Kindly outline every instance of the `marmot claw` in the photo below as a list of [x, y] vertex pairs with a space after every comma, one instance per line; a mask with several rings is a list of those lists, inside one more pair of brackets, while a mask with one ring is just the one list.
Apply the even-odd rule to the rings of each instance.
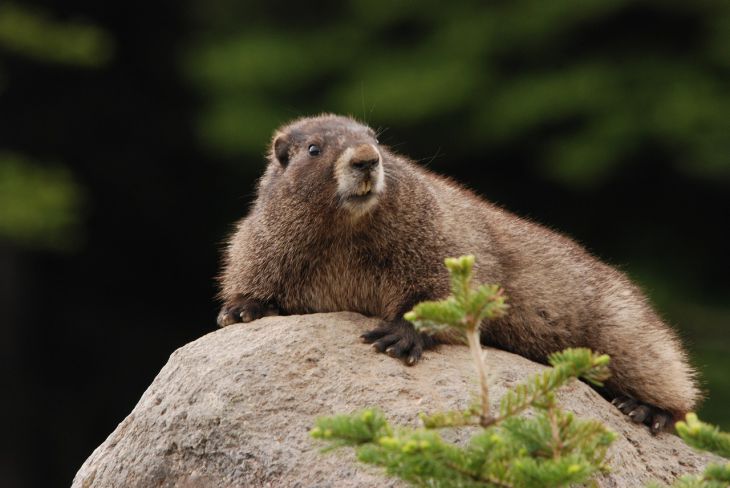
[[436, 341], [430, 336], [426, 334], [417, 332], [412, 325], [404, 320], [393, 322], [388, 322], [360, 336], [363, 342], [372, 344], [374, 349], [379, 352], [388, 354], [389, 356], [401, 359], [405, 364], [410, 366], [416, 364], [420, 359], [424, 350], [432, 348], [436, 345]]
[[220, 327], [224, 327], [236, 323], [247, 323], [260, 318], [266, 315], [274, 315], [278, 314], [278, 310], [272, 305], [267, 305], [260, 301], [241, 297], [230, 302], [222, 307], [217, 318], [217, 322]]
[[653, 435], [665, 430], [672, 425], [673, 416], [667, 411], [651, 405], [643, 403], [640, 401], [627, 396], [618, 396], [612, 400], [612, 404], [629, 417], [634, 422], [648, 425]]

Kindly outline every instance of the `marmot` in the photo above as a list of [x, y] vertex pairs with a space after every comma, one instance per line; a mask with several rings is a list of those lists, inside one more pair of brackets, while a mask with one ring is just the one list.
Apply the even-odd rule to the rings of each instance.
[[656, 432], [695, 407], [699, 397], [695, 374], [674, 332], [655, 314], [644, 295], [625, 275], [598, 260], [569, 238], [505, 211], [446, 178], [434, 174], [379, 143], [373, 129], [349, 117], [327, 114], [293, 121], [275, 132], [268, 159], [268, 167], [258, 183], [256, 201], [230, 238], [220, 279], [222, 308], [217, 320], [220, 326], [251, 321], [272, 313], [298, 314], [319, 312], [352, 311], [383, 319], [383, 325], [361, 336], [376, 349], [413, 364], [440, 340], [417, 332], [402, 316], [421, 300], [440, 299], [449, 294], [449, 275], [443, 264], [445, 256], [476, 255], [475, 276], [477, 282], [500, 284], [505, 290], [510, 308], [505, 318], [489, 322], [482, 332], [482, 342], [544, 363], [548, 354], [569, 347], [584, 346], [611, 356], [612, 375], [603, 393], [636, 422], [644, 422]]

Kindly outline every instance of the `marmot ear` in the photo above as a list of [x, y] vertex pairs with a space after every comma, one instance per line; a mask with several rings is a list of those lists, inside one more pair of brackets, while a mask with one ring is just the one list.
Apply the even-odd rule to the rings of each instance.
[[281, 135], [275, 138], [274, 145], [274, 154], [276, 158], [282, 166], [286, 166], [289, 162], [289, 154], [290, 142], [285, 135]]

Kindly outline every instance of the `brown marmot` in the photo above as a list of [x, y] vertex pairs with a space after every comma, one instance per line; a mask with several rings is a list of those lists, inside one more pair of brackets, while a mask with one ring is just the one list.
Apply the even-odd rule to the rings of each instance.
[[256, 202], [230, 239], [220, 280], [223, 306], [217, 320], [220, 326], [250, 321], [271, 313], [297, 314], [318, 312], [353, 311], [383, 319], [383, 325], [361, 336], [378, 350], [413, 364], [439, 340], [416, 332], [402, 315], [422, 300], [442, 298], [449, 294], [449, 275], [442, 262], [446, 256], [476, 255], [475, 276], [478, 282], [499, 284], [505, 289], [511, 309], [505, 318], [488, 323], [482, 334], [482, 342], [544, 363], [549, 353], [573, 346], [584, 346], [611, 356], [612, 375], [604, 391], [625, 414], [657, 431], [695, 407], [699, 397], [695, 375], [676, 336], [652, 309], [644, 295], [625, 275], [596, 259], [570, 239], [490, 204], [456, 183], [428, 171], [378, 143], [374, 130], [346, 116], [325, 115], [295, 120], [275, 132], [266, 171], [258, 183]]

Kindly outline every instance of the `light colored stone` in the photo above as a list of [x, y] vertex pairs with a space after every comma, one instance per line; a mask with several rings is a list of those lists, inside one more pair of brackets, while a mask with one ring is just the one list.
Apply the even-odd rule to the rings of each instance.
[[[351, 412], [369, 406], [379, 406], [394, 424], [417, 425], [417, 412], [465, 408], [476, 389], [475, 376], [466, 346], [445, 346], [427, 353], [420, 364], [410, 368], [358, 341], [358, 336], [378, 323], [353, 312], [264, 318], [251, 323], [233, 325], [209, 334], [175, 351], [129, 416], [88, 458], [74, 478], [73, 487], [365, 487], [404, 486], [401, 482], [384, 476], [380, 469], [356, 462], [352, 448], [321, 454], [321, 446], [307, 435], [317, 416]], [[599, 419], [620, 435], [610, 450], [613, 472], [599, 480], [602, 487], [640, 486], [652, 478], [667, 482], [679, 474], [700, 472], [712, 457], [696, 453], [670, 433], [652, 437], [644, 426], [636, 426], [584, 383], [573, 382], [558, 394], [562, 406], [582, 417]], [[527, 359], [499, 350], [487, 349], [495, 406], [505, 390], [543, 368]], [[467, 431], [449, 435], [450, 440], [464, 442]]]

